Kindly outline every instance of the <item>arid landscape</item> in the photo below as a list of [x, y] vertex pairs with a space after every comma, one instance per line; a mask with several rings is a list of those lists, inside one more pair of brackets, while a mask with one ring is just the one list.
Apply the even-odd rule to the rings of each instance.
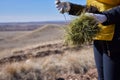
[[16, 24], [7, 24], [7, 28], [5, 22], [4, 24], [0, 24], [0, 80], [97, 80], [97, 73], [95, 67], [93, 55], [92, 45], [88, 45], [81, 47], [76, 47], [66, 46], [64, 43], [64, 35], [65, 33], [64, 28], [66, 24], [62, 22], [45, 22], [41, 23], [30, 23], [24, 24], [26, 23]]

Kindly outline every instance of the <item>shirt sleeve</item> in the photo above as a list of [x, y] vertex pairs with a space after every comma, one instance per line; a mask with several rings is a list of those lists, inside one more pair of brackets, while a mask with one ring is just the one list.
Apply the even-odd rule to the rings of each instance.
[[76, 15], [76, 16], [80, 15], [83, 10], [85, 7], [86, 6], [76, 4], [70, 3], [71, 8], [69, 12], [67, 12], [71, 15]]
[[107, 18], [107, 21], [101, 24], [106, 25], [115, 24], [119, 23], [120, 25], [120, 6], [116, 6], [118, 7], [115, 7], [109, 10], [103, 12], [104, 16], [105, 14]]

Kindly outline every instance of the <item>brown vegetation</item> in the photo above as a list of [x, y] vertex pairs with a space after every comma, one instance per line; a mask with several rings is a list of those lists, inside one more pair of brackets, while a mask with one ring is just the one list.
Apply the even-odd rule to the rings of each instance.
[[[16, 45], [15, 47], [11, 48], [11, 54], [6, 53], [4, 56], [1, 56], [0, 61], [0, 80], [63, 80], [96, 80], [97, 77], [93, 58], [93, 54], [92, 47], [91, 45], [82, 47], [69, 47], [64, 45], [62, 37], [63, 37], [64, 31], [58, 27], [57, 28], [52, 25], [47, 25], [47, 28], [45, 25], [44, 27], [29, 33], [17, 38], [11, 39], [12, 44], [19, 44], [18, 42], [22, 43], [23, 42], [28, 41], [27, 45], [24, 44], [26, 43], [20, 44], [25, 46], [23, 47], [19, 47], [20, 45]], [[36, 43], [38, 43], [39, 44], [34, 44], [34, 40], [30, 40], [34, 37], [35, 40], [36, 38]], [[51, 39], [49, 41], [49, 36], [51, 36]], [[40, 40], [41, 38], [45, 40]], [[36, 37], [34, 36], [37, 35]], [[39, 40], [38, 38], [39, 36]], [[29, 42], [29, 46], [28, 44]]]

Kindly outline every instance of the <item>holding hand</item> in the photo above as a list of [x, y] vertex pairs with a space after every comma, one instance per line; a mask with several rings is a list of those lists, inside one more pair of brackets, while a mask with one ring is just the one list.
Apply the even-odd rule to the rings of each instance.
[[105, 15], [101, 14], [88, 13], [85, 13], [85, 15], [94, 17], [99, 23], [102, 23], [106, 21], [107, 19], [107, 17]]
[[55, 3], [56, 7], [60, 13], [64, 13], [69, 12], [69, 11], [71, 7], [70, 8], [70, 3], [68, 2], [60, 2], [60, 0], [56, 0]]

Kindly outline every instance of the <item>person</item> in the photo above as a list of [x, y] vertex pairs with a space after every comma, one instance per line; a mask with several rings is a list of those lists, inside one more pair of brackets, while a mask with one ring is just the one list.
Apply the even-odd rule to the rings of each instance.
[[94, 11], [94, 9], [92, 8], [89, 9], [87, 15], [92, 16], [97, 20], [98, 20], [100, 25], [101, 30], [96, 36], [93, 41], [93, 45], [94, 55], [95, 62], [98, 74], [98, 80], [120, 80], [120, 46], [120, 12], [120, 0], [87, 0], [87, 1], [86, 5], [80, 5], [69, 2], [61, 2], [58, 0], [55, 2], [56, 7], [60, 13], [67, 13], [71, 15], [80, 15], [83, 10], [87, 7], [93, 6], [97, 8], [100, 11]]

